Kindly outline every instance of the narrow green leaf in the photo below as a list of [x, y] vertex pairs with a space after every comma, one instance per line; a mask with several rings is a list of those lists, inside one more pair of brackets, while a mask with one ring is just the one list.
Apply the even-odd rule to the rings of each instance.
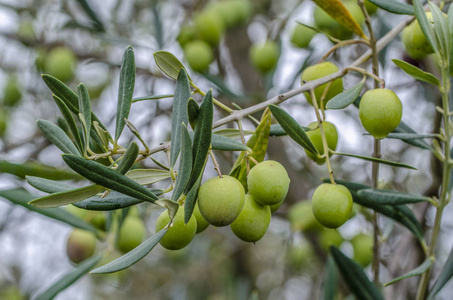
[[19, 177], [24, 178], [28, 175], [33, 176], [37, 176], [50, 179], [59, 180], [79, 180], [84, 179], [80, 175], [71, 171], [70, 170], [52, 167], [39, 162], [33, 161], [29, 161], [22, 163], [14, 163], [4, 160], [0, 160], [0, 173], [8, 173]]
[[172, 94], [163, 94], [165, 95], [148, 96], [141, 97], [137, 97], [133, 98], [132, 103], [139, 102], [139, 101], [152, 100], [156, 100], [168, 98], [172, 98], [175, 96]]
[[382, 164], [388, 165], [396, 167], [407, 168], [416, 170], [418, 169], [414, 167], [406, 164], [395, 162], [377, 158], [364, 156], [353, 154], [337, 152], [334, 152], [334, 154], [344, 156], [353, 157], [369, 161], [376, 162]]
[[[194, 207], [195, 207], [199, 189], [202, 180], [203, 174], [200, 174], [200, 175], [196, 182], [193, 186], [188, 192], [184, 203], [184, 210], [185, 215], [184, 217], [186, 225], [189, 221], [193, 213]], [[206, 160], [205, 164], [207, 162], [207, 158]]]
[[152, 236], [135, 248], [129, 252], [115, 260], [105, 265], [95, 269], [89, 272], [93, 274], [98, 274], [113, 273], [127, 268], [134, 264], [145, 257], [159, 242], [166, 233], [168, 229], [164, 228]]
[[135, 162], [137, 158], [139, 152], [139, 148], [135, 142], [131, 142], [125, 153], [124, 153], [116, 170], [117, 171], [122, 174], [126, 174], [126, 172], [128, 172]]
[[[58, 79], [50, 75], [44, 74], [43, 73], [42, 77], [44, 81], [51, 91], [64, 102], [67, 106], [76, 116], [79, 112], [78, 105], [78, 95], [74, 92], [64, 83]], [[98, 122], [103, 129], [107, 131], [107, 129], [94, 113], [91, 114], [91, 119]]]
[[450, 5], [448, 12], [447, 18], [450, 35], [449, 39], [450, 45], [450, 51], [449, 55], [450, 55], [449, 59], [450, 69], [450, 74], [452, 74], [453, 66], [453, 5]]
[[117, 142], [121, 134], [125, 125], [125, 119], [128, 118], [132, 102], [133, 95], [135, 83], [135, 58], [133, 48], [130, 46], [128, 46], [125, 51], [122, 61], [120, 72], [119, 87], [117, 107], [115, 139]]
[[172, 113], [172, 127], [171, 138], [170, 161], [170, 166], [172, 169], [175, 164], [180, 151], [181, 133], [181, 123], [188, 124], [189, 120], [187, 109], [189, 100], [191, 96], [191, 92], [187, 74], [184, 69], [181, 69], [178, 76], [175, 89]]
[[329, 255], [327, 260], [326, 269], [324, 277], [323, 288], [323, 300], [335, 300], [335, 296], [337, 292], [338, 278], [338, 272], [333, 259], [332, 256]]
[[[270, 136], [286, 136], [287, 134], [284, 130], [280, 124], [272, 124], [270, 130]], [[305, 128], [304, 130], [306, 131]]]
[[360, 93], [362, 90], [366, 80], [365, 76], [358, 84], [347, 90], [337, 95], [326, 103], [326, 108], [331, 109], [341, 109], [345, 108], [351, 104], [359, 97]]
[[211, 133], [212, 129], [213, 115], [213, 105], [212, 90], [209, 90], [203, 99], [201, 106], [194, 133], [193, 148], [193, 165], [191, 177], [186, 187], [186, 191], [190, 190], [197, 180], [200, 174], [203, 173], [205, 163], [211, 143], [212, 134]]
[[39, 190], [48, 193], [57, 193], [61, 192], [68, 191], [75, 189], [76, 187], [60, 182], [33, 176], [26, 176], [26, 180], [30, 185]]
[[370, 0], [368, 1], [387, 11], [392, 13], [399, 14], [410, 15], [414, 15], [414, 7], [411, 5], [395, 0]]
[[423, 81], [437, 86], [440, 86], [440, 82], [438, 78], [434, 75], [428, 72], [426, 72], [413, 65], [402, 60], [396, 59], [392, 59], [393, 62], [401, 69], [406, 73], [412, 77], [417, 80]]
[[[217, 130], [212, 133], [218, 135], [219, 135], [230, 138], [231, 139], [237, 139], [241, 137], [241, 134], [239, 129], [233, 128], [226, 128], [218, 130]], [[243, 130], [244, 137], [245, 136], [252, 135], [254, 132], [255, 131], [247, 130]], [[285, 133], [284, 133], [285, 135], [287, 134]]]
[[62, 151], [64, 153], [72, 154], [76, 155], [80, 155], [80, 153], [64, 131], [59, 127], [53, 123], [49, 121], [45, 120], [38, 120], [37, 123], [38, 126], [49, 141]]
[[179, 144], [181, 148], [181, 155], [178, 173], [175, 184], [172, 196], [172, 201], [177, 201], [185, 189], [187, 184], [190, 179], [192, 169], [193, 161], [192, 144], [189, 133], [185, 124], [182, 122], [180, 133], [180, 142]]
[[315, 147], [311, 141], [306, 134], [302, 127], [285, 111], [281, 108], [275, 105], [270, 105], [269, 107], [272, 113], [275, 118], [285, 131], [294, 141], [300, 145], [305, 149], [313, 154], [318, 155], [318, 153]]
[[[261, 162], [264, 160], [267, 150], [271, 126], [272, 116], [268, 109], [262, 116], [259, 124], [253, 134], [247, 142], [247, 146], [252, 149], [252, 156], [257, 162]], [[236, 161], [231, 170], [230, 175], [238, 179], [244, 187], [245, 190], [247, 190], [247, 166], [245, 158], [245, 154], [244, 152], [239, 155]], [[253, 168], [255, 164], [250, 160], [250, 168]]]
[[425, 261], [416, 268], [407, 273], [388, 282], [384, 284], [384, 287], [392, 284], [404, 279], [412, 277], [421, 275], [427, 271], [432, 265], [433, 263], [433, 259], [431, 258], [427, 258]]
[[83, 152], [86, 156], [86, 150], [89, 145], [91, 128], [91, 107], [90, 98], [86, 86], [82, 83], [78, 85], [78, 94], [79, 112], [83, 117], [81, 120], [84, 129], [83, 131], [84, 143]]
[[32, 204], [37, 207], [44, 208], [50, 208], [62, 206], [74, 203], [80, 201], [84, 200], [92, 196], [105, 191], [105, 188], [99, 185], [92, 185], [78, 188], [68, 191], [59, 192], [55, 193], [35, 199], [29, 202], [29, 204]]
[[405, 140], [421, 139], [428, 138], [435, 138], [439, 135], [435, 134], [426, 134], [408, 133], [390, 133], [386, 138], [396, 139]]
[[48, 300], [52, 299], [59, 293], [71, 285], [84, 275], [88, 273], [92, 268], [97, 265], [103, 256], [98, 255], [90, 258], [86, 260], [81, 263], [73, 270], [64, 275], [63, 277], [58, 280], [37, 297], [35, 300]]
[[438, 44], [438, 48], [442, 58], [448, 61], [450, 53], [450, 33], [448, 23], [446, 18], [444, 14], [438, 6], [429, 1], [428, 4], [432, 13], [432, 16], [434, 25], [433, 30], [434, 28], [434, 33], [435, 39]]
[[444, 286], [451, 278], [453, 275], [453, 248], [450, 252], [448, 257], [436, 281], [434, 285], [431, 289], [429, 294], [427, 300], [433, 300], [436, 295]]
[[345, 280], [344, 280], [350, 289], [356, 296], [358, 299], [365, 300], [385, 300], [379, 289], [369, 279], [365, 273], [359, 265], [341, 252], [337, 247], [331, 246], [330, 250], [340, 272]]
[[81, 137], [74, 118], [66, 104], [57, 96], [53, 94], [53, 98], [63, 116], [66, 121], [73, 136], [75, 141], [75, 143], [81, 154], [82, 152], [83, 154], [83, 145]]
[[[97, 195], [84, 200], [79, 202], [73, 203], [74, 206], [84, 209], [89, 210], [105, 211], [121, 209], [129, 207], [143, 202], [143, 200], [138, 199], [134, 197], [131, 197], [115, 191], [111, 191], [108, 195], [104, 197]], [[156, 189], [150, 189], [151, 193], [152, 192], [157, 196], [161, 195], [163, 191]]]
[[135, 181], [141, 185], [147, 185], [151, 184], [170, 178], [171, 176], [170, 172], [166, 170], [152, 169], [135, 169], [126, 173], [126, 176]]
[[0, 197], [2, 197], [17, 205], [22, 206], [31, 211], [38, 213], [42, 215], [56, 220], [70, 225], [71, 226], [90, 231], [96, 234], [99, 234], [99, 230], [92, 225], [75, 216], [69, 212], [61, 208], [45, 208], [47, 209], [38, 208], [32, 205], [29, 205], [28, 202], [32, 200], [38, 198], [30, 194], [23, 189], [12, 189], [10, 190], [0, 190]]
[[197, 119], [199, 114], [199, 107], [197, 103], [194, 99], [190, 98], [188, 103], [187, 105], [187, 109], [188, 113], [189, 123], [193, 130], [195, 128]]
[[93, 182], [100, 185], [132, 197], [135, 197], [144, 201], [153, 202], [158, 199], [157, 196], [138, 183], [118, 172], [98, 163], [79, 157], [73, 155], [65, 154], [62, 157], [66, 164], [72, 169], [84, 177]]
[[422, 31], [426, 38], [426, 39], [434, 51], [434, 52], [438, 52], [438, 46], [434, 36], [433, 27], [431, 23], [429, 21], [426, 15], [426, 13], [421, 2], [421, 0], [413, 0], [413, 4], [415, 11], [416, 18], [418, 21]]
[[[427, 143], [423, 140], [415, 139], [402, 139], [405, 143], [424, 149], [432, 151], [432, 146]], [[417, 134], [414, 130], [405, 123], [402, 121], [394, 131], [396, 133], [406, 133]]]
[[[158, 51], [153, 54], [156, 64], [161, 70], [164, 73], [171, 78], [176, 80], [179, 74], [181, 69], [185, 69], [183, 65], [173, 54], [166, 51]], [[190, 76], [188, 76], [189, 80], [190, 81], [191, 81]]]
[[357, 195], [361, 198], [367, 199], [369, 201], [374, 201], [382, 205], [397, 205], [413, 203], [417, 203], [427, 201], [431, 201], [431, 198], [423, 196], [401, 192], [394, 191], [390, 190], [372, 189], [365, 189], [357, 191]]
[[82, 7], [86, 14], [91, 20], [93, 24], [93, 29], [97, 30], [95, 31], [103, 32], [106, 30], [105, 29], [102, 23], [97, 14], [91, 7], [86, 0], [77, 0]]
[[240, 142], [224, 136], [216, 134], [212, 134], [212, 138], [211, 142], [212, 148], [213, 150], [230, 151], [252, 151], [250, 148]]

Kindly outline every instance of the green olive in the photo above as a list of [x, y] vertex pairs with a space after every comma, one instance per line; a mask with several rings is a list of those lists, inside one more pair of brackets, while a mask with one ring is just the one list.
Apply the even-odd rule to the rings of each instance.
[[361, 266], [365, 267], [371, 263], [373, 259], [373, 236], [368, 234], [360, 233], [352, 238], [351, 243], [354, 249], [354, 253], [353, 260], [360, 264]]
[[66, 251], [69, 259], [74, 263], [79, 263], [92, 256], [95, 252], [97, 240], [95, 236], [92, 232], [76, 228], [71, 232], [67, 241]]
[[312, 208], [312, 204], [310, 200], [302, 200], [291, 206], [289, 210], [288, 219], [291, 225], [292, 230], [297, 231], [305, 231], [307, 232], [316, 231], [322, 228], [321, 224], [317, 221], [313, 213]]
[[[183, 248], [187, 246], [193, 239], [197, 231], [197, 223], [196, 219], [193, 214], [186, 225], [184, 218], [184, 207], [180, 206], [173, 220], [173, 223], [164, 236], [160, 241], [160, 244], [165, 248], [169, 250], [178, 250]], [[158, 218], [155, 225], [155, 231], [158, 232], [168, 225], [170, 221], [168, 210], [164, 210]]]
[[[323, 62], [308, 67], [304, 70], [301, 76], [301, 83], [303, 84], [306, 82], [312, 81], [329, 75], [338, 72], [339, 68], [334, 64], [330, 62]], [[334, 80], [330, 83], [328, 82], [319, 86], [314, 89], [314, 93], [317, 101], [318, 107], [321, 108], [321, 100], [326, 88], [329, 84], [329, 87], [323, 100], [324, 107], [330, 99], [342, 92], [343, 92], [343, 80], [341, 77]], [[308, 102], [312, 105], [312, 100], [310, 95], [307, 91], [304, 94]]]
[[271, 40], [267, 40], [264, 44], [255, 44], [250, 48], [249, 55], [252, 64], [255, 69], [262, 73], [267, 73], [273, 70], [277, 65], [280, 53], [279, 47], [275, 42]]
[[278, 162], [271, 160], [267, 160], [255, 165], [250, 171], [247, 178], [248, 193], [252, 195], [257, 202], [263, 205], [274, 205], [284, 200], [289, 189], [290, 179], [284, 167]]
[[353, 201], [352, 196], [348, 189], [344, 185], [324, 183], [317, 187], [312, 197], [312, 208], [315, 218], [324, 226], [330, 228], [337, 228], [344, 224], [349, 218], [351, 214]]
[[359, 117], [364, 128], [377, 139], [385, 138], [389, 133], [396, 129], [396, 128], [400, 123], [402, 116], [402, 104], [399, 98], [392, 90], [379, 88], [377, 89], [369, 90], [362, 96], [359, 107]]
[[297, 24], [294, 28], [290, 40], [293, 46], [300, 48], [307, 48], [314, 35], [316, 34], [316, 31], [308, 27], [304, 26], [300, 24]]
[[[306, 132], [307, 135], [317, 150], [320, 155], [322, 155], [325, 153], [322, 140], [320, 129], [318, 126], [318, 122], [312, 122], [306, 127], [313, 129]], [[334, 124], [329, 122], [325, 121], [323, 123], [323, 128], [326, 136], [328, 148], [335, 151], [338, 143], [338, 132]], [[319, 164], [323, 164], [325, 162], [325, 158], [319, 158], [315, 155], [309, 151], [305, 150], [307, 156]]]
[[216, 177], [209, 179], [201, 185], [198, 195], [198, 206], [201, 214], [206, 221], [215, 226], [226, 226], [232, 223], [238, 216], [244, 206], [245, 198], [245, 192], [241, 183], [235, 178], [224, 174], [223, 177]]
[[184, 56], [190, 66], [194, 71], [201, 72], [207, 70], [210, 64], [214, 60], [214, 55], [210, 45], [205, 42], [201, 40], [194, 40], [196, 41], [191, 41], [186, 44], [184, 48]]
[[209, 222], [204, 219], [200, 212], [198, 205], [198, 203], [197, 202], [194, 208], [193, 215], [194, 215], [197, 222], [197, 234], [202, 232], [209, 226]]
[[44, 64], [44, 71], [49, 74], [55, 77], [64, 82], [68, 82], [74, 78], [76, 65], [77, 60], [74, 54], [69, 48], [63, 47], [57, 47], [50, 51], [45, 59]]
[[245, 195], [245, 203], [243, 208], [241, 212], [237, 218], [234, 222], [229, 225], [235, 235], [242, 240], [248, 242], [255, 242], [259, 240], [263, 237], [267, 230], [269, 226], [271, 218], [271, 214], [270, 207], [259, 204], [254, 199], [251, 195]]
[[126, 217], [121, 225], [118, 237], [117, 244], [117, 248], [124, 253], [128, 252], [140, 245], [145, 235], [145, 226], [142, 220], [135, 217], [130, 216]]
[[196, 34], [203, 40], [212, 46], [217, 46], [221, 40], [224, 30], [224, 26], [222, 21], [217, 15], [210, 11], [204, 11], [199, 13], [194, 17], [195, 29]]

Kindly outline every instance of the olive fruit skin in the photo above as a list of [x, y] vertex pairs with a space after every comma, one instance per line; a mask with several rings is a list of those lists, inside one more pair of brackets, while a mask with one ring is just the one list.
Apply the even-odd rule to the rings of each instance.
[[315, 31], [310, 28], [307, 27], [300, 24], [297, 24], [292, 33], [291, 38], [290, 40], [293, 46], [300, 48], [307, 48], [311, 40], [316, 33]]
[[364, 128], [377, 139], [384, 138], [399, 125], [402, 117], [402, 103], [396, 94], [392, 90], [379, 88], [368, 91], [362, 96], [359, 107], [359, 117]]
[[214, 59], [214, 55], [212, 50], [210, 46], [205, 42], [201, 40], [194, 40], [196, 41], [191, 41], [186, 44], [184, 48], [184, 56], [190, 66], [194, 71], [201, 72], [206, 70]]
[[44, 64], [44, 71], [64, 82], [72, 80], [75, 74], [76, 58], [74, 54], [70, 49], [63, 47], [58, 47], [51, 50], [48, 55], [45, 59]]
[[364, 1], [365, 7], [369, 15], [375, 14], [377, 12], [378, 8], [378, 6], [377, 6], [369, 1], [370, 0], [366, 0]]
[[318, 222], [324, 226], [330, 228], [337, 228], [344, 224], [349, 218], [351, 214], [353, 202], [351, 193], [349, 191], [344, 185], [324, 183], [317, 187], [312, 197], [312, 207], [313, 213]]
[[0, 106], [0, 137], [4, 137], [8, 128], [9, 116], [7, 110]]
[[[402, 41], [404, 45], [406, 51], [412, 58], [417, 59], [423, 58], [425, 56], [434, 52], [434, 51], [427, 40], [417, 20], [416, 20], [404, 28], [402, 34]], [[429, 21], [432, 22], [433, 18], [431, 12], [427, 12], [426, 15]]]
[[[317, 150], [320, 155], [324, 155], [324, 149], [320, 129], [318, 126], [318, 122], [311, 122], [307, 127], [314, 130], [305, 131], [307, 135]], [[326, 136], [328, 148], [332, 150], [336, 150], [338, 142], [338, 132], [334, 124], [329, 122], [325, 121], [323, 123], [323, 128]], [[309, 151], [305, 150], [307, 156], [316, 162], [316, 163], [321, 164], [325, 163], [325, 158], [319, 158], [315, 155]]]
[[[329, 75], [339, 71], [339, 68], [334, 64], [330, 62], [324, 62], [307, 67], [304, 71], [301, 76], [301, 83], [312, 81]], [[343, 91], [343, 80], [341, 77], [334, 80], [330, 85], [323, 102], [325, 107], [326, 103], [331, 99]], [[314, 91], [318, 106], [318, 108], [321, 108], [321, 98], [329, 82], [328, 82], [315, 88]], [[307, 91], [304, 94], [308, 102], [312, 104], [311, 96]]]
[[291, 206], [289, 210], [288, 219], [291, 225], [292, 230], [299, 231], [311, 232], [316, 231], [322, 228], [321, 224], [317, 221], [313, 213], [312, 208], [312, 204], [310, 200], [303, 200]]
[[91, 232], [76, 228], [71, 232], [67, 241], [66, 251], [69, 259], [74, 263], [79, 263], [90, 257], [95, 253], [96, 247], [96, 243], [97, 241], [95, 235]]
[[[169, 250], [178, 250], [183, 248], [187, 246], [193, 239], [196, 233], [197, 229], [197, 223], [196, 219], [193, 214], [186, 225], [184, 219], [184, 207], [180, 206], [175, 216], [173, 221], [173, 225], [169, 228], [167, 232], [160, 241], [160, 244], [165, 248]], [[159, 231], [169, 224], [170, 218], [168, 210], [164, 210], [158, 218], [155, 227], [155, 232]]]
[[263, 205], [274, 205], [284, 200], [289, 189], [290, 179], [284, 167], [278, 162], [272, 160], [268, 160], [259, 163], [252, 168], [249, 173], [247, 179], [248, 193], [252, 195], [257, 202]]
[[265, 234], [269, 226], [271, 218], [271, 211], [269, 206], [262, 205], [256, 202], [251, 195], [245, 195], [245, 203], [243, 208], [241, 212], [237, 218], [234, 222], [229, 225], [235, 235], [240, 239], [247, 242], [255, 242], [261, 239]]
[[215, 14], [209, 11], [203, 11], [198, 14], [194, 17], [195, 31], [197, 35], [203, 40], [212, 46], [218, 45], [220, 41], [224, 31], [224, 26], [222, 20]]
[[239, 215], [244, 205], [245, 199], [245, 192], [241, 183], [235, 178], [224, 174], [223, 177], [214, 177], [209, 179], [202, 184], [199, 190], [198, 197], [198, 206], [201, 214], [206, 221], [215, 226], [226, 226], [232, 223]]
[[203, 232], [209, 225], [209, 222], [204, 219], [200, 212], [198, 205], [198, 203], [196, 203], [196, 205], [194, 207], [193, 214], [196, 220], [197, 224], [197, 229], [196, 234]]
[[124, 220], [120, 228], [117, 244], [117, 247], [121, 252], [126, 253], [130, 251], [136, 247], [141, 244], [145, 235], [145, 227], [143, 221], [139, 218], [128, 216]]
[[323, 228], [320, 233], [319, 236], [319, 244], [321, 248], [322, 249], [327, 252], [329, 251], [329, 247], [332, 246], [339, 247], [342, 243], [344, 240], [340, 233], [339, 234], [338, 230], [334, 229]]
[[372, 262], [373, 256], [373, 236], [364, 233], [360, 233], [352, 238], [351, 243], [353, 247], [354, 253], [353, 260], [360, 264], [360, 265], [364, 267], [368, 265]]
[[275, 42], [271, 40], [267, 40], [264, 44], [255, 44], [251, 46], [249, 53], [249, 57], [254, 68], [260, 72], [265, 73], [269, 72], [275, 68], [278, 62], [280, 51], [278, 46]]

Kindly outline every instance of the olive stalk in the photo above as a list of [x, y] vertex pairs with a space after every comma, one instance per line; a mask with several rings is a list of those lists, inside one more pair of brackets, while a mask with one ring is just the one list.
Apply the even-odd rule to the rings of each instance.
[[[426, 256], [429, 257], [433, 256], [435, 251], [439, 234], [442, 217], [444, 208], [449, 202], [451, 196], [448, 190], [448, 185], [450, 178], [451, 162], [450, 153], [452, 133], [450, 125], [450, 120], [449, 95], [450, 91], [449, 70], [449, 64], [444, 63], [441, 67], [442, 77], [442, 84], [440, 88], [442, 95], [442, 106], [443, 128], [445, 135], [444, 146], [443, 148], [444, 152], [442, 161], [442, 181], [440, 198], [437, 205], [436, 210], [435, 220], [433, 225], [431, 238]], [[429, 281], [431, 269], [428, 269], [422, 276], [419, 283], [416, 300], [424, 300]]]

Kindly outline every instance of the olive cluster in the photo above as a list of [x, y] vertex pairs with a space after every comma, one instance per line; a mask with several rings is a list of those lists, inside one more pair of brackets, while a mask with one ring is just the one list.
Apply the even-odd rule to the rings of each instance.
[[[202, 184], [199, 190], [197, 202], [192, 216], [188, 223], [184, 223], [184, 206], [180, 207], [175, 216], [172, 225], [159, 243], [167, 249], [174, 250], [180, 249], [188, 245], [196, 234], [206, 229], [210, 224], [217, 227], [221, 227], [229, 225], [235, 235], [242, 240], [248, 242], [255, 242], [261, 239], [268, 229], [271, 218], [271, 206], [280, 205], [284, 200], [289, 188], [290, 179], [284, 167], [276, 161], [268, 160], [258, 164], [251, 169], [247, 178], [248, 194], [246, 194], [243, 186], [236, 178], [226, 175], [209, 179]], [[164, 210], [156, 222], [156, 233], [164, 228], [171, 221], [168, 212]]]

